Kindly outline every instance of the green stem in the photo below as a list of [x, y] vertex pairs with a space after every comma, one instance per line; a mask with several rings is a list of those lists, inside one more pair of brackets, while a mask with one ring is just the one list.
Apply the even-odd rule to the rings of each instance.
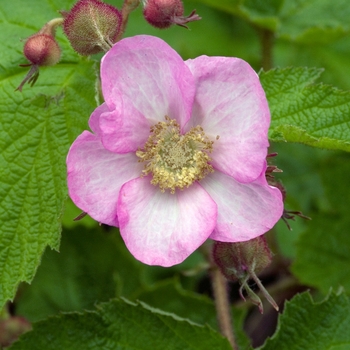
[[215, 304], [218, 321], [220, 330], [223, 335], [227, 338], [231, 345], [233, 350], [238, 350], [238, 348], [234, 335], [232, 327], [231, 312], [231, 308], [229, 303], [227, 285], [227, 281], [221, 273], [219, 269], [215, 265], [212, 269], [211, 273], [212, 287], [214, 295]]

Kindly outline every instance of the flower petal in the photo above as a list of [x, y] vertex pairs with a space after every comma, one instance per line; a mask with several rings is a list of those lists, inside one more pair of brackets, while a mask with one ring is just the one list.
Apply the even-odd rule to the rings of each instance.
[[[100, 118], [99, 123], [101, 130], [101, 136], [102, 142], [105, 148], [113, 152], [122, 153], [135, 152], [138, 148], [142, 147], [147, 140], [150, 134], [150, 122], [137, 110], [130, 104], [124, 105], [123, 95], [117, 96], [117, 91], [115, 94], [115, 108], [112, 112], [103, 113]], [[124, 117], [126, 116], [133, 116], [131, 117]]]
[[105, 103], [103, 103], [94, 110], [90, 117], [89, 122], [89, 126], [90, 128], [96, 136], [100, 135], [101, 132], [99, 124], [100, 122], [100, 118], [101, 114], [105, 113], [110, 111]]
[[162, 193], [159, 188], [150, 184], [150, 177], [145, 177], [132, 180], [125, 184], [121, 189], [118, 201], [118, 214], [120, 226], [120, 231], [126, 245], [135, 258], [149, 265], [171, 266], [182, 262], [208, 238], [215, 226], [217, 214], [217, 206], [204, 189], [198, 183], [194, 183], [190, 188], [172, 194], [168, 192]]
[[117, 201], [120, 189], [123, 184], [131, 179], [138, 177], [141, 173], [142, 169], [142, 165], [137, 161], [135, 154], [131, 153], [119, 155], [111, 152], [105, 149], [99, 139], [88, 131], [84, 131], [75, 141], [72, 145], [67, 156], [68, 182], [69, 194], [74, 203], [82, 210], [99, 222], [114, 226], [118, 226], [117, 210]]
[[[193, 76], [181, 57], [167, 44], [163, 40], [150, 36], [142, 35], [123, 39], [115, 44], [109, 52], [103, 57], [101, 65], [102, 91], [106, 102], [110, 110], [123, 108], [117, 112], [123, 118], [133, 118], [134, 114], [129, 112], [136, 110], [149, 121], [152, 125], [163, 120], [166, 115], [178, 121], [182, 127], [190, 117], [195, 90]], [[118, 98], [122, 98], [122, 103], [115, 103]]]
[[258, 77], [252, 68], [243, 60], [236, 58], [214, 57], [201, 56], [193, 60], [185, 61], [196, 80], [196, 93], [192, 117], [186, 130], [192, 126], [201, 125], [207, 135], [211, 135], [214, 141], [218, 134], [219, 139], [214, 142], [214, 149], [211, 155], [213, 167], [233, 177], [239, 182], [249, 182], [256, 179], [262, 171], [267, 152], [268, 142], [267, 134], [270, 121], [270, 114], [266, 98]]
[[201, 182], [201, 184], [214, 200], [218, 206], [218, 214], [217, 225], [210, 237], [214, 240], [226, 242], [238, 242], [252, 239], [263, 234], [273, 227], [280, 218], [283, 211], [283, 204], [281, 192], [277, 188], [269, 186], [266, 181], [264, 172], [255, 182], [244, 184], [238, 182], [233, 178], [218, 171], [206, 176]]

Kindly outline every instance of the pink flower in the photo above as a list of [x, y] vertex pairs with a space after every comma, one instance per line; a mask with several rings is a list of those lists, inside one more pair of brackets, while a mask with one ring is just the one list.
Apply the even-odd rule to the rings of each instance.
[[85, 131], [74, 141], [67, 158], [69, 194], [75, 204], [99, 222], [118, 227], [127, 247], [135, 257], [146, 264], [168, 266], [180, 263], [209, 238], [225, 242], [237, 242], [249, 240], [261, 235], [273, 227], [282, 215], [283, 207], [281, 193], [277, 188], [269, 186], [265, 178], [266, 158], [268, 143], [267, 135], [270, 119], [268, 104], [257, 75], [245, 61], [235, 58], [201, 56], [184, 62], [178, 54], [161, 39], [149, 36], [136, 36], [119, 41], [102, 59], [101, 68], [102, 90], [106, 101], [91, 114], [89, 125], [93, 133]]

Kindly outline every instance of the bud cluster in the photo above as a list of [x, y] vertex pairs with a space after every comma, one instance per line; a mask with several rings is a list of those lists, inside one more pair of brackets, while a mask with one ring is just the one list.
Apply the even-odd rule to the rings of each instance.
[[[55, 38], [55, 31], [57, 26], [62, 26], [65, 34], [74, 50], [81, 55], [86, 56], [102, 52], [107, 52], [122, 36], [126, 26], [130, 12], [136, 9], [141, 0], [125, 0], [121, 11], [111, 5], [107, 4], [100, 0], [78, 0], [70, 11], [60, 11], [63, 18], [56, 18], [45, 24], [41, 30], [27, 39], [24, 46], [23, 53], [30, 63], [21, 65], [22, 67], [31, 66], [31, 69], [16, 90], [22, 91], [23, 85], [28, 82], [32, 87], [38, 78], [39, 74], [39, 67], [56, 65], [59, 61], [61, 56], [61, 50]], [[150, 24], [158, 28], [167, 28], [174, 24], [186, 27], [186, 23], [201, 19], [194, 11], [188, 16], [184, 16], [184, 8], [181, 0], [143, 0], [144, 4], [144, 17]]]

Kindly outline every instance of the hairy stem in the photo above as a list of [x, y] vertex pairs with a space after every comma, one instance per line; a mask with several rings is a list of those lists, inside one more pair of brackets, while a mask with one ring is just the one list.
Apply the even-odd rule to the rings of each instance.
[[231, 345], [233, 350], [239, 350], [233, 333], [231, 315], [231, 310], [228, 297], [227, 282], [225, 278], [221, 273], [219, 269], [215, 265], [212, 269], [211, 274], [212, 288], [213, 290], [217, 317], [221, 333], [228, 339]]
[[129, 14], [139, 6], [140, 0], [124, 0], [124, 1], [121, 12], [122, 14], [122, 18], [121, 29], [119, 34], [116, 40], [116, 42], [122, 39], [122, 37], [126, 29], [127, 24], [129, 16]]
[[55, 18], [46, 23], [40, 30], [38, 33], [43, 34], [52, 35], [54, 38], [57, 27], [62, 25], [64, 21], [64, 19], [62, 18]]

